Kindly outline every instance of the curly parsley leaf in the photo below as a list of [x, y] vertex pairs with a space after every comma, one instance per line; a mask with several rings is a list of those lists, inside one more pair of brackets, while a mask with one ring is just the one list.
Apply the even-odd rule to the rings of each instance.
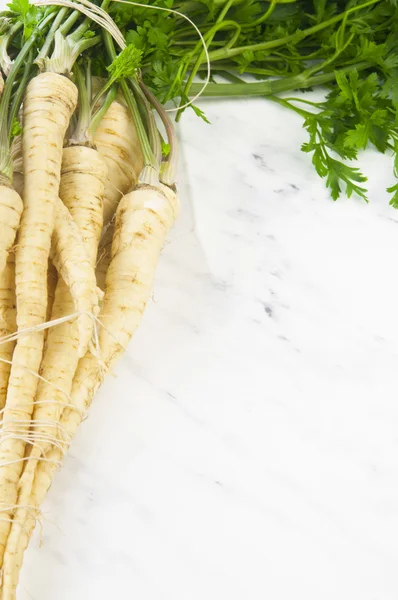
[[29, 0], [12, 0], [12, 2], [7, 5], [10, 10], [15, 13], [22, 22], [24, 27], [24, 31], [23, 33], [24, 39], [28, 39], [37, 25], [38, 10], [36, 6], [30, 5]]
[[108, 71], [113, 82], [121, 81], [123, 79], [135, 77], [138, 69], [140, 67], [142, 56], [142, 51], [137, 48], [132, 44], [130, 44], [124, 49], [122, 51], [107, 68]]

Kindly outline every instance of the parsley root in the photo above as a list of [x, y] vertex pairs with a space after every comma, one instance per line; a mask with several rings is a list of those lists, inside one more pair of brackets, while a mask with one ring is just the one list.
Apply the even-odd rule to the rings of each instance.
[[[47, 290], [47, 270], [54, 219], [54, 209], [58, 197], [63, 139], [77, 101], [76, 87], [66, 78], [55, 73], [44, 73], [37, 76], [29, 83], [25, 97], [24, 114], [23, 154], [24, 162], [24, 208], [19, 229], [15, 269], [17, 316], [17, 330], [34, 327], [45, 322]], [[12, 511], [7, 507], [15, 504], [19, 478], [23, 469], [26, 438], [23, 434], [29, 431], [33, 402], [38, 380], [35, 374], [39, 370], [43, 347], [43, 331], [35, 331], [19, 337], [14, 351], [2, 424], [2, 436], [0, 448], [0, 505], [6, 507], [0, 514], [0, 562], [1, 566], [10, 523], [6, 520], [12, 517]], [[17, 429], [15, 420], [22, 422]]]
[[22, 201], [18, 193], [7, 184], [7, 181], [0, 178], [0, 275], [6, 266], [8, 254], [14, 243], [22, 212]]
[[104, 161], [108, 168], [108, 177], [105, 188], [104, 197], [104, 223], [107, 224], [113, 216], [122, 195], [134, 187], [142, 167], [142, 156], [134, 124], [127, 108], [121, 103], [114, 101], [98, 126], [95, 137], [95, 144]]
[[[104, 302], [101, 319], [105, 324], [100, 333], [100, 345], [103, 362], [111, 370], [139, 325], [152, 288], [154, 271], [167, 234], [178, 212], [178, 202], [176, 194], [165, 186], [158, 187], [142, 186], [122, 198], [117, 211], [111, 261], [107, 272]], [[71, 391], [71, 406], [65, 407], [59, 423], [66, 437], [65, 442], [68, 446], [103, 379], [104, 371], [92, 354], [88, 353], [79, 363]], [[22, 508], [17, 510], [18, 520], [24, 526], [14, 525], [9, 538], [4, 566], [5, 585], [14, 586], [22, 563], [22, 558], [35, 524], [35, 519], [31, 511]], [[22, 478], [24, 482], [21, 487], [26, 489], [33, 484], [31, 496], [20, 498], [20, 503], [34, 508], [40, 506], [51, 484], [53, 476], [62, 457], [62, 449], [53, 447], [46, 455], [48, 461], [38, 463], [35, 479], [29, 464]]]
[[[8, 256], [6, 266], [0, 276], [0, 336], [2, 337], [14, 333], [16, 329], [15, 292], [15, 258], [12, 252]], [[0, 345], [0, 411], [4, 408], [6, 398], [9, 374], [11, 366], [10, 364], [15, 344], [14, 340]]]

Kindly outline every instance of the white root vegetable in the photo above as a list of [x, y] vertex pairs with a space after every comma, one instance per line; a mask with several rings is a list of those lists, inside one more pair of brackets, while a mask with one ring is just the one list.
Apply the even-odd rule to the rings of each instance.
[[105, 232], [103, 232], [100, 242], [98, 250], [97, 262], [96, 267], [96, 275], [97, 285], [101, 290], [105, 291], [105, 285], [106, 273], [110, 264], [112, 247], [112, 243], [114, 232], [114, 222], [110, 222]]
[[[64, 149], [61, 175], [60, 196], [79, 230], [83, 242], [83, 246], [92, 279], [93, 294], [97, 297], [95, 290], [94, 269], [97, 248], [102, 226], [102, 213], [103, 193], [106, 176], [106, 166], [96, 150], [79, 146], [74, 146]], [[79, 339], [78, 322], [72, 321], [63, 323], [49, 329], [46, 350], [41, 367], [41, 375], [43, 379], [39, 383], [36, 399], [37, 403], [33, 415], [33, 420], [51, 423], [57, 422], [62, 411], [62, 404], [67, 402], [79, 358]], [[60, 278], [57, 285], [51, 318], [55, 320], [72, 314], [75, 309], [75, 302], [64, 280]], [[35, 447], [31, 455], [40, 450], [44, 455], [49, 444]], [[40, 430], [43, 434], [51, 434], [44, 425]]]
[[[175, 193], [163, 185], [160, 189], [147, 186], [143, 186], [123, 197], [117, 211], [111, 261], [106, 278], [106, 285], [103, 310], [101, 318], [107, 328], [100, 329], [100, 346], [102, 357], [107, 369], [111, 369], [124, 350], [138, 326], [151, 292], [155, 268], [168, 231], [172, 225], [178, 211], [178, 202]], [[80, 361], [73, 383], [71, 397], [73, 407], [65, 407], [60, 422], [62, 429], [67, 435], [69, 444], [103, 379], [104, 371], [94, 356], [89, 353]], [[46, 455], [47, 461], [39, 462], [29, 503], [30, 507], [38, 507], [44, 499], [58, 465], [62, 458], [62, 451], [54, 446]], [[14, 580], [16, 580], [22, 563], [23, 554], [27, 546], [35, 525], [35, 515], [27, 510], [13, 558]]]
[[[15, 288], [15, 257], [13, 252], [9, 252], [6, 267], [0, 277], [0, 338], [14, 333], [16, 329]], [[15, 342], [9, 342], [0, 344], [0, 411], [4, 408], [6, 400], [8, 382], [11, 365], [9, 364], [12, 358]]]
[[137, 133], [130, 113], [126, 106], [114, 100], [99, 125], [95, 135], [95, 143], [98, 150], [107, 165], [108, 175], [104, 195], [104, 224], [108, 223], [114, 214], [121, 197], [135, 186], [139, 174], [143, 167], [143, 160]]
[[59, 198], [56, 203], [55, 216], [55, 223], [51, 253], [51, 259], [59, 274], [65, 282], [73, 300], [74, 310], [80, 313], [78, 317], [79, 348], [78, 350], [79, 356], [83, 356], [91, 339], [94, 326], [92, 315], [97, 315], [99, 311], [98, 301], [102, 294], [96, 285], [94, 267], [91, 263], [87, 254], [80, 229], [63, 202]]
[[[54, 209], [58, 194], [64, 135], [77, 102], [77, 90], [75, 85], [65, 77], [54, 73], [42, 73], [32, 79], [27, 88], [24, 103], [23, 161], [24, 165], [24, 208], [18, 233], [15, 275], [16, 284], [17, 330], [30, 329], [42, 325], [46, 317], [47, 279], [47, 269], [54, 219]], [[0, 438], [0, 566], [2, 565], [5, 546], [17, 496], [18, 484], [24, 463], [24, 455], [38, 380], [37, 375], [42, 357], [44, 331], [34, 331], [19, 337], [14, 351]]]
[[[41, 375], [43, 379], [39, 382], [32, 422], [38, 424], [34, 431], [40, 441], [30, 448], [29, 459], [20, 480], [19, 487], [18, 504], [21, 508], [16, 510], [4, 557], [4, 570], [3, 595], [15, 593], [20, 567], [18, 549], [22, 532], [19, 523], [26, 519], [34, 477], [39, 459], [46, 455], [51, 445], [51, 438], [59, 436], [61, 441], [58, 447], [62, 451], [62, 447], [67, 441], [57, 429], [58, 422], [64, 404], [68, 402], [73, 379], [79, 360], [79, 334], [77, 321], [63, 323], [49, 330], [45, 352], [41, 367]], [[102, 226], [103, 194], [106, 176], [106, 167], [98, 152], [78, 145], [64, 149], [59, 193], [82, 237], [86, 256], [93, 278], [97, 248]], [[59, 319], [74, 312], [74, 301], [64, 280], [60, 278], [57, 285], [51, 319]]]
[[0, 175], [0, 275], [6, 267], [8, 254], [14, 244], [17, 231], [20, 221], [23, 205], [20, 195], [11, 186], [7, 179]]
[[[55, 292], [58, 279], [57, 271], [51, 260], [49, 260], [47, 276], [47, 300], [46, 321], [50, 321], [51, 317], [54, 300], [55, 296]], [[45, 333], [45, 337], [47, 337], [48, 329]]]
[[[83, 237], [71, 214], [65, 210], [61, 202], [57, 200], [54, 223], [54, 229], [50, 254], [54, 261], [49, 263], [48, 279], [47, 284], [48, 288], [47, 321], [51, 318], [55, 292], [55, 286], [57, 277], [56, 272], [67, 282], [71, 290], [74, 301], [74, 307], [69, 313], [82, 311], [89, 313], [98, 311], [98, 294], [93, 294], [94, 284], [92, 266], [88, 267], [86, 250], [83, 246]], [[14, 182], [23, 191], [23, 166], [21, 137], [16, 137], [13, 146]], [[82, 356], [90, 339], [93, 328], [93, 321], [87, 314], [80, 317], [81, 326], [80, 331], [82, 342], [80, 352]], [[81, 198], [83, 191], [80, 187], [76, 192], [76, 198]], [[97, 177], [95, 164], [93, 164], [93, 171], [94, 181]], [[87, 162], [83, 167], [87, 183]], [[82, 148], [97, 155], [96, 151], [86, 148]], [[64, 180], [69, 181], [66, 171]], [[94, 194], [97, 187], [94, 186]], [[88, 300], [92, 297], [92, 303]], [[91, 195], [85, 193], [86, 197]], [[55, 272], [53, 262], [56, 267]]]
[[[47, 308], [47, 322], [51, 317], [52, 307], [54, 300], [57, 269], [61, 276], [72, 286], [73, 277], [78, 277], [79, 273], [78, 267], [82, 259], [84, 263], [85, 250], [83, 248], [83, 239], [70, 214], [57, 201], [58, 211], [55, 215], [54, 224], [54, 230], [50, 255], [53, 256], [57, 267], [54, 273], [54, 265], [50, 260], [49, 265], [49, 269], [47, 279], [48, 299]], [[15, 187], [22, 193], [24, 184], [23, 171], [22, 142], [22, 137], [18, 136], [13, 140], [12, 149], [12, 155], [14, 170], [13, 182]], [[80, 310], [79, 299], [75, 296], [79, 292], [79, 288], [76, 284], [73, 288], [75, 301], [74, 305], [76, 313]], [[90, 336], [88, 330], [83, 336], [86, 341]], [[90, 274], [87, 283], [94, 283]], [[69, 251], [76, 246], [74, 255]], [[59, 254], [62, 249], [62, 256]], [[47, 330], [44, 335], [47, 337]], [[85, 316], [81, 318], [85, 321]], [[85, 324], [90, 327], [89, 323]]]
[[[113, 239], [111, 261], [106, 275], [105, 296], [100, 318], [103, 325], [100, 329], [99, 339], [102, 364], [99, 364], [94, 356], [87, 354], [79, 364], [73, 383], [72, 392], [72, 400], [78, 411], [66, 408], [60, 422], [69, 428], [69, 416], [76, 420], [81, 412], [86, 410], [94, 394], [102, 382], [104, 373], [103, 364], [109, 371], [123, 352], [140, 322], [151, 292], [155, 269], [168, 232], [173, 223], [178, 211], [178, 203], [176, 194], [164, 185], [159, 188], [148, 186], [141, 186], [134, 191], [124, 196], [118, 208]], [[68, 432], [75, 433], [75, 427]]]
[[[113, 217], [118, 204], [122, 196], [135, 186], [140, 172], [143, 166], [143, 160], [139, 142], [134, 124], [130, 113], [126, 106], [120, 102], [113, 102], [98, 126], [95, 136], [95, 144], [107, 167], [107, 178], [105, 186], [103, 201], [103, 216], [104, 226], [108, 225]], [[13, 141], [12, 152], [14, 171], [13, 185], [20, 193], [23, 189], [23, 169], [21, 136], [17, 136]], [[98, 257], [99, 261], [97, 267], [99, 288], [103, 289], [106, 270], [109, 264], [111, 242], [109, 231], [113, 234], [113, 227], [106, 233], [107, 245], [104, 239]]]
[[69, 210], [81, 233], [90, 265], [94, 267], [98, 245], [103, 223], [103, 218], [102, 214], [104, 189], [107, 176], [107, 168], [105, 162], [96, 150], [82, 146], [74, 146], [64, 149], [61, 177], [60, 197]]

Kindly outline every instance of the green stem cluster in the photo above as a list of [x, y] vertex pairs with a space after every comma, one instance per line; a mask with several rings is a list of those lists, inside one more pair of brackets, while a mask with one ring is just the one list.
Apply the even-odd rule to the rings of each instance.
[[39, 65], [44, 72], [54, 72], [60, 74], [71, 75], [74, 65], [79, 56], [87, 50], [98, 44], [101, 40], [100, 34], [90, 38], [84, 38], [84, 34], [87, 28], [88, 24], [82, 24], [76, 31], [66, 37], [60, 30], [55, 32], [54, 39], [54, 50], [50, 59], [46, 57], [39, 61]]

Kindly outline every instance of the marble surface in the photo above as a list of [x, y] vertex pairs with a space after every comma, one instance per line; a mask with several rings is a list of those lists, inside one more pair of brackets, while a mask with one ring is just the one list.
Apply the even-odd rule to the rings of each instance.
[[370, 176], [371, 205], [354, 200], [333, 203], [299, 147], [305, 136], [298, 117], [261, 99], [230, 103], [202, 102], [212, 127], [187, 113], [180, 129], [182, 152], [180, 176], [182, 214], [160, 261], [153, 299], [129, 352], [98, 396], [45, 503], [42, 536], [37, 532], [25, 559], [19, 600], [76, 600], [120, 598], [143, 600], [394, 600], [398, 599], [398, 409], [397, 386], [398, 294], [398, 213], [389, 207], [384, 188], [392, 182], [391, 160], [368, 151], [362, 159]]

